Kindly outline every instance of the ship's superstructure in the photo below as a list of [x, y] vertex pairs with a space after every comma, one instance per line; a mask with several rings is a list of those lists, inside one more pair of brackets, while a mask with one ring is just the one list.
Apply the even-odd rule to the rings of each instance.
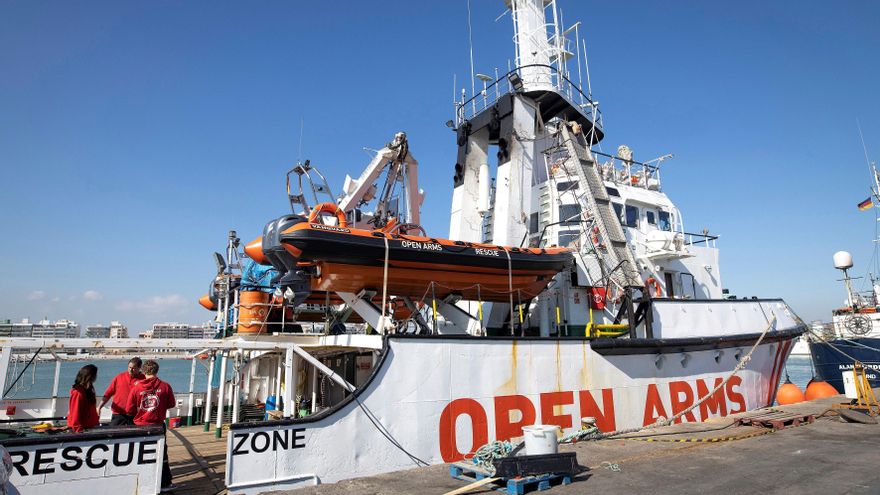
[[[566, 37], [577, 34], [579, 23], [569, 28], [560, 24], [555, 2], [516, 1], [508, 3], [514, 21], [517, 68], [487, 86], [481, 93], [456, 103], [457, 160], [455, 166], [449, 237], [464, 240], [536, 247], [565, 246], [576, 251], [577, 268], [560, 275], [554, 288], [534, 302], [535, 322], [542, 335], [572, 335], [583, 331], [590, 322], [641, 325], [640, 336], [652, 333], [626, 309], [640, 299], [669, 298], [696, 300], [721, 299], [722, 291], [715, 236], [686, 232], [681, 213], [661, 188], [660, 166], [671, 154], [643, 162], [634, 159], [633, 150], [622, 144], [613, 155], [593, 149], [604, 137], [598, 104], [575, 83], [567, 62], [575, 59], [581, 74], [580, 40]], [[501, 333], [512, 328], [509, 305], [494, 304], [487, 324]], [[564, 313], [556, 323], [555, 306]], [[597, 310], [592, 316], [587, 301]]]

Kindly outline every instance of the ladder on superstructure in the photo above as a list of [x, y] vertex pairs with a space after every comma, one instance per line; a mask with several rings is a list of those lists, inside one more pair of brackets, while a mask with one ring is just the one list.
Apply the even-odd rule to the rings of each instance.
[[564, 122], [560, 127], [562, 141], [560, 145], [566, 150], [567, 156], [562, 166], [569, 176], [573, 172], [581, 184], [587, 184], [589, 191], [578, 196], [582, 211], [591, 215], [593, 227], [598, 229], [598, 237], [605, 245], [605, 249], [595, 246], [596, 255], [600, 264], [611, 270], [602, 276], [607, 278], [602, 285], [615, 285], [620, 289], [631, 287], [639, 287], [643, 285], [636, 263], [627, 241], [619, 218], [612, 205], [597, 164], [586, 145], [586, 141], [582, 133], [572, 131]]

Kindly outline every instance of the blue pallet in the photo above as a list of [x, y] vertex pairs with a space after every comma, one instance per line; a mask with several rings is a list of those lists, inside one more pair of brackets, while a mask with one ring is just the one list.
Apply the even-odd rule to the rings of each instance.
[[[502, 479], [495, 482], [496, 485], [495, 490], [512, 495], [521, 495], [535, 491], [542, 491], [550, 489], [552, 486], [563, 485], [569, 485], [572, 481], [570, 475], [564, 474], [543, 474], [545, 475], [529, 476], [520, 478]], [[450, 475], [454, 478], [470, 482], [478, 481], [485, 478], [493, 476], [476, 466], [465, 463], [456, 463], [450, 465]], [[500, 484], [505, 486], [497, 486]]]

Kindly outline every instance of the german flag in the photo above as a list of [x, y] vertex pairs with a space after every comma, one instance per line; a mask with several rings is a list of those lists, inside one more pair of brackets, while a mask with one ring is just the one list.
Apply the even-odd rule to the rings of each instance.
[[858, 209], [862, 211], [869, 209], [873, 206], [872, 200], [870, 197], [858, 204]]

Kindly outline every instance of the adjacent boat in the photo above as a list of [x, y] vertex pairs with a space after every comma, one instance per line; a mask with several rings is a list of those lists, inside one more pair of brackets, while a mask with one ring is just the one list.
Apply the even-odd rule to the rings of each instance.
[[[843, 272], [847, 296], [846, 306], [833, 311], [831, 331], [824, 335], [818, 334], [811, 337], [809, 346], [817, 376], [833, 385], [840, 393], [845, 393], [844, 375], [852, 372], [856, 362], [861, 363], [865, 370], [865, 375], [873, 387], [880, 387], [880, 304], [878, 298], [880, 287], [871, 278], [872, 288], [868, 294], [860, 294], [854, 290], [848, 271], [853, 265], [852, 255], [842, 251], [834, 254], [835, 267]], [[871, 164], [875, 179], [874, 197], [877, 197], [879, 180], [876, 168]]]
[[[555, 275], [574, 264], [569, 249], [560, 247], [532, 248], [505, 247], [487, 244], [451, 240], [407, 233], [406, 225], [398, 225], [381, 230], [367, 230], [349, 227], [343, 214], [331, 226], [320, 222], [319, 211], [337, 209], [335, 205], [326, 203], [315, 208], [310, 218], [286, 216], [281, 218], [282, 228], [272, 224], [265, 229], [269, 231], [285, 229], [273, 240], [271, 235], [264, 236], [261, 243], [248, 244], [247, 251], [257, 262], [269, 261], [262, 251], [262, 245], [274, 251], [275, 268], [292, 284], [301, 276], [309, 290], [356, 293], [366, 288], [386, 288], [388, 293], [401, 297], [421, 298], [427, 295], [442, 299], [452, 294], [468, 300], [498, 301], [507, 302], [514, 293], [518, 298], [532, 299], [542, 292]], [[281, 243], [282, 249], [277, 249], [277, 242]]]

